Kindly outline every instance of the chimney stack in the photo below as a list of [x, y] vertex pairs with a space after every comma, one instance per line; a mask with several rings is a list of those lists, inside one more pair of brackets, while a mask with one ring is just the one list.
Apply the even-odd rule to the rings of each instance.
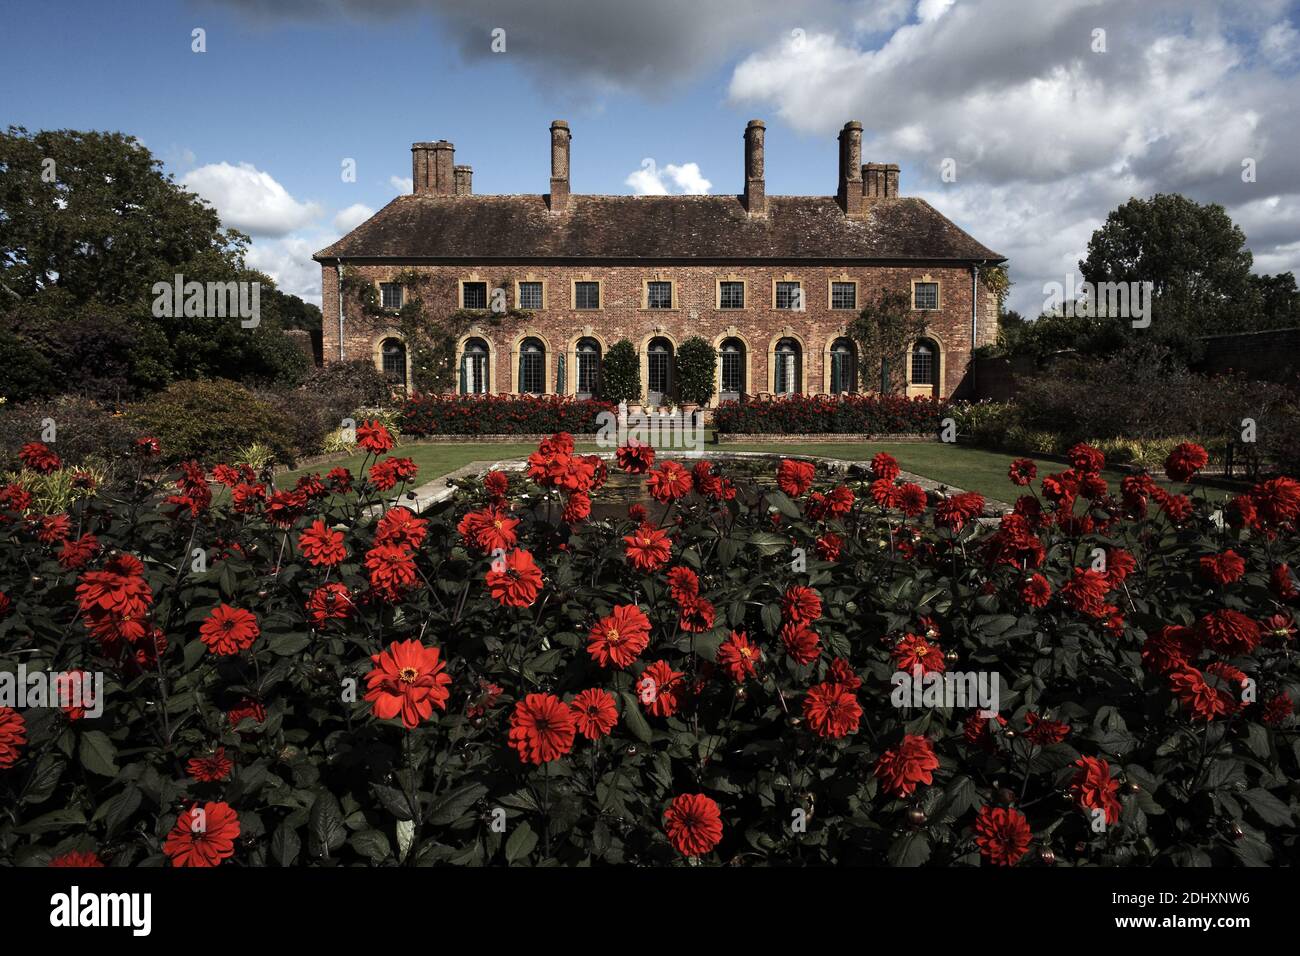
[[436, 142], [421, 142], [412, 144], [412, 167], [413, 193], [417, 195], [452, 195], [454, 191], [453, 173], [454, 147], [449, 141], [441, 140]]
[[862, 215], [864, 190], [862, 184], [861, 151], [862, 124], [856, 121], [848, 121], [839, 134], [839, 152], [840, 158], [837, 197], [846, 216], [853, 218]]
[[862, 171], [862, 193], [865, 198], [897, 198], [899, 186], [899, 168], [898, 164], [868, 163], [861, 167]]
[[745, 185], [743, 203], [750, 217], [765, 217], [767, 213], [764, 173], [764, 147], [765, 125], [763, 121], [755, 119], [748, 122], [744, 135], [745, 143]]
[[571, 135], [567, 121], [555, 120], [551, 125], [551, 151], [550, 210], [554, 213], [563, 212], [568, 204], [570, 192], [570, 147]]
[[472, 195], [472, 166], [468, 165], [458, 165], [453, 168], [454, 176], [454, 195]]

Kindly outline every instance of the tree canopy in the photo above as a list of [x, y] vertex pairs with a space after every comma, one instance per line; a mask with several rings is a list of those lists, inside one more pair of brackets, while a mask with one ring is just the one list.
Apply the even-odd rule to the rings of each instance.
[[[244, 259], [250, 237], [222, 226], [215, 209], [177, 184], [143, 145], [122, 133], [63, 130], [32, 133], [14, 126], [0, 136], [0, 328], [19, 350], [41, 354], [50, 372], [34, 380], [29, 375], [6, 397], [12, 400], [59, 391], [117, 400], [162, 388], [175, 379], [223, 377], [256, 383], [292, 383], [301, 378], [309, 362], [284, 329], [319, 327], [319, 309], [277, 291], [271, 278], [248, 267]], [[154, 316], [154, 283], [173, 283], [177, 274], [189, 282], [261, 282], [260, 325], [244, 329], [237, 317]]]

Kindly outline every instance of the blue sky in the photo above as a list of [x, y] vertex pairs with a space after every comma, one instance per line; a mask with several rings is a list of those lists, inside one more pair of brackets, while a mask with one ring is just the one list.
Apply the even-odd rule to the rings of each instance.
[[[291, 291], [316, 300], [320, 275], [308, 256], [396, 195], [409, 174], [411, 141], [449, 138], [481, 193], [547, 191], [549, 121], [565, 117], [574, 129], [572, 180], [576, 192], [740, 191], [743, 123], [755, 115], [768, 121], [768, 193], [829, 194], [836, 185], [835, 131], [850, 117], [865, 123], [864, 160], [900, 162], [904, 194], [922, 195], [985, 243], [1011, 257], [1014, 306], [1036, 314], [1042, 283], [1062, 280], [1107, 212], [1130, 196], [1175, 191], [1225, 204], [1247, 233], [1261, 272], [1300, 266], [1300, 34], [1292, 2], [1054, 0], [1051, 4], [994, 0], [755, 0], [739, 4], [676, 0], [279, 0], [136, 0], [130, 3], [7, 0], [0, 44], [0, 121], [30, 128], [117, 129], [137, 136], [185, 183], [213, 202], [227, 222], [255, 235], [251, 260]], [[1239, 164], [1247, 156], [1258, 164], [1257, 182], [1242, 183]], [[346, 157], [357, 162], [357, 182], [344, 182], [339, 172]], [[206, 30], [206, 53], [190, 51], [195, 27]], [[505, 29], [505, 53], [490, 52], [495, 28]], [[941, 178], [943, 159], [956, 162], [956, 182]], [[659, 175], [637, 175], [647, 157]]]

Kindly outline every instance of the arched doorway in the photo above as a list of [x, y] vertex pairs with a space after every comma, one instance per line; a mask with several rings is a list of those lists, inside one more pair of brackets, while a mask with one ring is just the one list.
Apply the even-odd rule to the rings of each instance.
[[842, 337], [837, 339], [831, 344], [830, 359], [830, 394], [856, 393], [858, 389], [857, 378], [857, 361], [856, 348], [853, 342], [847, 338]]
[[578, 340], [576, 348], [576, 394], [578, 398], [591, 398], [598, 393], [601, 361], [601, 348], [598, 341], [590, 337], [584, 337]]
[[720, 396], [722, 401], [737, 400], [745, 393], [745, 345], [739, 338], [729, 337], [721, 343], [721, 371]]
[[407, 386], [407, 353], [404, 343], [398, 338], [387, 338], [381, 343], [380, 354], [380, 368], [386, 379], [392, 387], [405, 390]]
[[651, 405], [661, 405], [670, 400], [672, 393], [673, 346], [666, 338], [656, 337], [650, 341], [647, 351], [647, 402]]
[[802, 393], [801, 368], [801, 349], [799, 343], [793, 338], [788, 337], [778, 340], [774, 353], [773, 392], [778, 395], [793, 395]]
[[489, 353], [487, 343], [479, 338], [471, 338], [465, 343], [461, 361], [460, 380], [460, 393], [465, 394], [488, 394], [490, 390], [488, 357]]
[[524, 339], [520, 346], [519, 361], [519, 393], [540, 395], [545, 393], [545, 347], [539, 339], [532, 337]]

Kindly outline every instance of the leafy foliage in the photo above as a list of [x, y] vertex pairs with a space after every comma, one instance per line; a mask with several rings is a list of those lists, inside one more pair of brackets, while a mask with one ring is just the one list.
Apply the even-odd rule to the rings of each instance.
[[158, 439], [171, 460], [226, 458], [242, 447], [259, 442], [271, 447], [283, 462], [292, 462], [296, 450], [287, 421], [275, 407], [235, 382], [213, 380], [176, 383], [164, 391], [131, 407], [130, 419], [138, 429]]
[[894, 290], [881, 290], [876, 303], [867, 303], [848, 328], [849, 334], [857, 344], [861, 356], [871, 356], [878, 363], [873, 369], [864, 357], [862, 367], [872, 385], [884, 380], [891, 390], [896, 390], [906, 383], [906, 359], [910, 346], [926, 332], [926, 321], [924, 313], [914, 311], [908, 294]]
[[402, 407], [400, 425], [402, 433], [415, 436], [434, 435], [543, 434], [561, 431], [592, 435], [599, 430], [598, 414], [614, 409], [610, 402], [593, 399], [577, 399], [560, 396], [513, 396], [420, 394], [407, 401]]
[[717, 365], [717, 350], [708, 342], [699, 336], [692, 336], [684, 341], [677, 349], [675, 357], [675, 374], [674, 379], [679, 397], [684, 402], [700, 405], [708, 404], [716, 392]]
[[625, 338], [612, 345], [603, 359], [600, 380], [600, 394], [604, 400], [616, 405], [622, 402], [635, 402], [640, 400], [642, 396], [640, 373], [640, 360], [632, 343]]
[[754, 434], [937, 434], [942, 420], [950, 408], [946, 401], [930, 397], [907, 398], [895, 395], [858, 394], [833, 398], [795, 395], [768, 401], [722, 402], [715, 413], [714, 426], [719, 433]]

